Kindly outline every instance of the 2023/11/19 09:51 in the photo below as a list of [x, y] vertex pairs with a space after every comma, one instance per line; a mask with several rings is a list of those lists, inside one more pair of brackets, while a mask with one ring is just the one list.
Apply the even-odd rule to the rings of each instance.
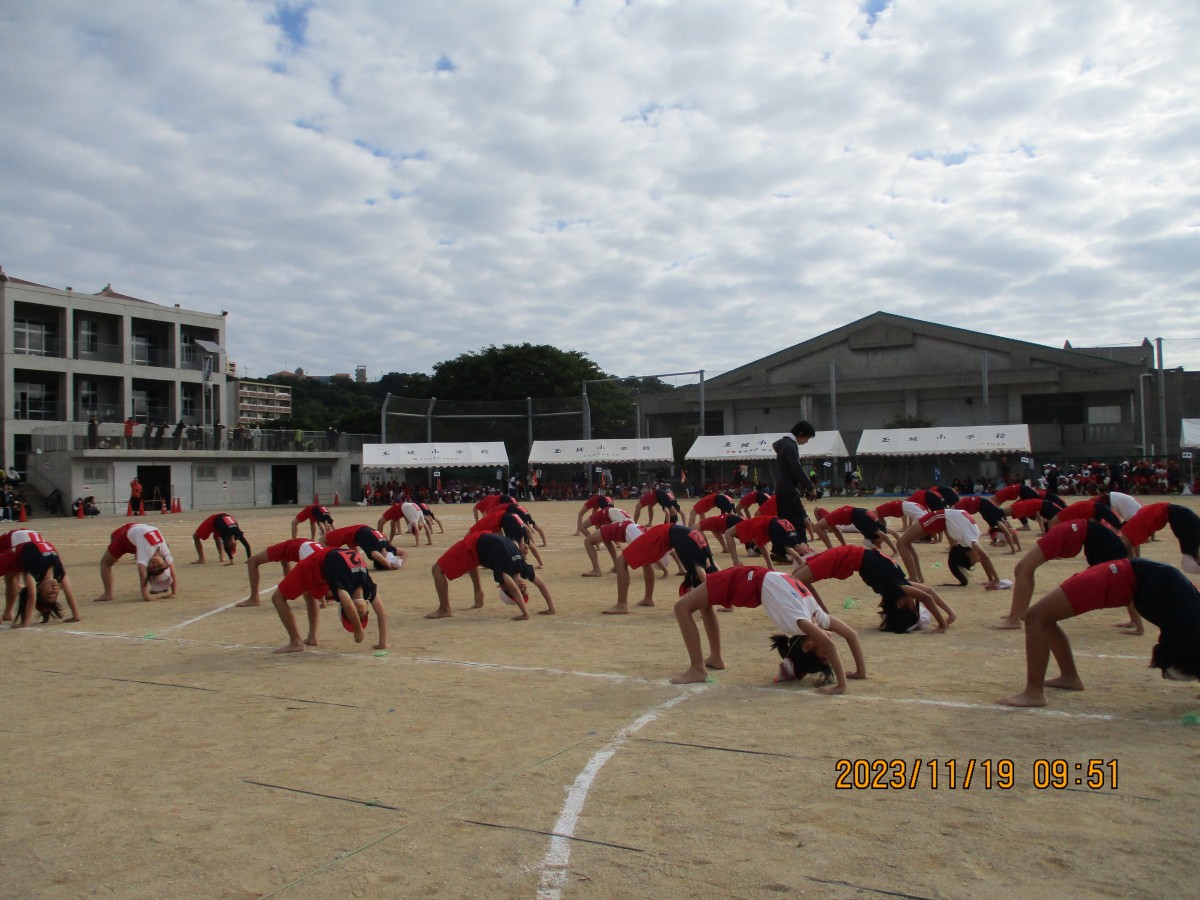
[[[841, 790], [913, 790], [923, 785], [931, 789], [968, 790], [972, 788], [1008, 790], [1018, 786], [1018, 767], [1011, 758], [929, 759], [877, 759], [838, 759], [835, 764], [835, 788]], [[1117, 760], [1090, 759], [1085, 762], [1039, 758], [1033, 762], [1030, 784], [1038, 790], [1076, 787], [1095, 790], [1106, 788], [1117, 790]]]

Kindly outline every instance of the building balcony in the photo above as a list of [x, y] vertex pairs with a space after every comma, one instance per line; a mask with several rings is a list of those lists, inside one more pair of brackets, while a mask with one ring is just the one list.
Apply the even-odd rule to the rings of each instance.
[[74, 355], [75, 360], [114, 363], [119, 364], [123, 362], [123, 355], [121, 346], [117, 344], [112, 344], [91, 342], [87, 344], [77, 344]]

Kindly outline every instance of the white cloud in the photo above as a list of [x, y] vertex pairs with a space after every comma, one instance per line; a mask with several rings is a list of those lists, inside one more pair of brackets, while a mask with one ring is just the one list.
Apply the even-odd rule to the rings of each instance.
[[0, 262], [15, 277], [97, 291], [104, 284], [154, 302], [229, 312], [229, 350], [252, 375], [300, 365], [311, 371], [429, 371], [434, 363], [494, 343], [535, 341], [581, 350], [613, 374], [731, 368], [881, 309], [1056, 346], [1138, 342], [1143, 336], [1171, 336], [1166, 363], [1200, 368], [1200, 220], [1195, 152], [1200, 131], [1200, 79], [1191, 58], [1200, 23], [1194, 3], [1034, 2], [815, 4], [587, 0], [543, 4], [334, 2], [80, 2], [6, 5], [0, 12], [0, 77], [7, 88], [0, 144]]

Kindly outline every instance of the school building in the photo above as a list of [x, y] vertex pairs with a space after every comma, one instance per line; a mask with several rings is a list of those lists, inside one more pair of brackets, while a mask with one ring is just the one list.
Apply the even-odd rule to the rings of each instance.
[[[864, 430], [904, 424], [948, 427], [1028, 423], [1035, 463], [1176, 456], [1180, 450], [1180, 422], [1183, 417], [1200, 415], [1200, 373], [1159, 368], [1155, 344], [1146, 338], [1134, 346], [1055, 348], [882, 312], [878, 312], [710, 379], [669, 393], [640, 395], [638, 401], [648, 437], [699, 431], [702, 404], [705, 434], [783, 433], [798, 419], [807, 419], [820, 431], [839, 431], [852, 455]], [[968, 457], [961, 465], [972, 474], [995, 477], [1002, 461]], [[1006, 460], [1017, 474], [1020, 460]]]
[[322, 434], [272, 432], [252, 439], [247, 427], [271, 415], [282, 418], [291, 413], [290, 389], [256, 384], [230, 378], [225, 344], [227, 315], [164, 306], [114, 291], [110, 284], [96, 294], [56, 288], [9, 276], [0, 267], [0, 456], [22, 475], [30, 504], [57, 493], [68, 506], [75, 497], [94, 496], [103, 512], [124, 512], [133, 476], [142, 481], [145, 499], [179, 498], [183, 509], [215, 509], [309, 502], [314, 494], [350, 496], [351, 449], [345, 441], [333, 447]]

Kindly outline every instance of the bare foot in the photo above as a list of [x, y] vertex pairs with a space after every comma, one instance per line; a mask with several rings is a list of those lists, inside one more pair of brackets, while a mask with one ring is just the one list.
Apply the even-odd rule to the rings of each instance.
[[252, 597], [239, 602], [235, 605], [238, 607], [250, 607], [259, 606], [261, 601], [256, 597]]
[[1044, 694], [1040, 692], [1033, 693], [1027, 692], [1021, 693], [997, 700], [997, 703], [1015, 707], [1044, 707], [1046, 704]]
[[638, 601], [637, 606], [650, 607], [656, 606], [652, 598], [645, 598], [642, 600]]
[[230, 559], [223, 564], [226, 566], [230, 566], [234, 565], [234, 560]]
[[188, 564], [194, 565], [205, 564], [205, 562], [206, 561], [197, 559], [198, 560], [193, 560]]
[[846, 687], [839, 685], [833, 684], [817, 688], [815, 692], [824, 695], [843, 695], [846, 691]]
[[478, 609], [483, 608], [484, 604], [483, 600], [477, 600], [471, 608], [474, 609]]
[[990, 627], [999, 630], [1014, 630], [1022, 628], [1022, 623], [1018, 621], [1014, 622], [1008, 618], [1004, 618], [998, 623]]
[[425, 615], [424, 618], [429, 619], [436, 619], [450, 617], [454, 616], [452, 610], [444, 610], [439, 608], [439, 609]]
[[102, 602], [113, 601], [113, 597], [110, 595], [103, 595], [98, 597], [94, 598], [93, 602]]
[[723, 661], [720, 657], [711, 657], [705, 660], [705, 665], [707, 669], [724, 670], [726, 667]]
[[145, 602], [155, 602], [158, 598], [158, 597], [151, 595], [151, 596], [143, 598]]
[[629, 613], [628, 606], [619, 604], [603, 611], [603, 614], [608, 615], [624, 615]]
[[273, 651], [275, 654], [288, 653], [304, 652], [305, 648], [303, 644], [290, 643]]
[[523, 615], [517, 615], [510, 618], [514, 621], [518, 621], [529, 620], [530, 616], [527, 614]]
[[381, 643], [374, 645], [373, 649], [378, 650], [385, 650], [390, 649], [390, 645]]
[[76, 623], [82, 620], [78, 617], [72, 617], [64, 620], [65, 622], [70, 623]]
[[555, 615], [557, 610], [551, 609], [542, 610], [538, 611], [538, 615]]
[[704, 683], [709, 678], [706, 670], [702, 669], [698, 671], [694, 669], [690, 668], [683, 673], [670, 679], [670, 683], [677, 684]]
[[581, 577], [602, 577], [603, 573], [597, 569], [597, 570], [581, 573]]
[[946, 615], [946, 625], [947, 627], [955, 622], [957, 617], [955, 613], [952, 612]]
[[1139, 636], [1144, 634], [1144, 629], [1136, 626], [1131, 626], [1126, 628], [1121, 628], [1120, 632], [1125, 635], [1132, 636]]
[[1045, 680], [1045, 686], [1059, 689], [1081, 691], [1085, 689], [1082, 681], [1078, 677], [1072, 678], [1059, 677]]
[[318, 646], [319, 644], [318, 640], [314, 637], [310, 636], [305, 639], [304, 644], [308, 646]]
[[12, 621], [13, 618], [12, 615], [6, 614], [2, 616], [2, 621], [7, 622]]

